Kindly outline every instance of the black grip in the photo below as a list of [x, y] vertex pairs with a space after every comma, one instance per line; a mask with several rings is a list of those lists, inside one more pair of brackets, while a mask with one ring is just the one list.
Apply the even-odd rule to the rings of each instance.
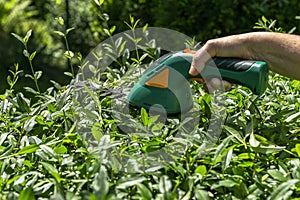
[[226, 58], [214, 57], [213, 59], [209, 60], [207, 64], [211, 66], [217, 65], [216, 66], [219, 68], [226, 69], [224, 70], [237, 71], [245, 71], [249, 69], [255, 62], [256, 61], [250, 60], [245, 60], [237, 58]]

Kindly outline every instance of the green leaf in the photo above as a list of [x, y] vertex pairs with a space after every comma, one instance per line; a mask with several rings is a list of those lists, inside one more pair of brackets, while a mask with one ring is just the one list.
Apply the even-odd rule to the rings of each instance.
[[70, 31], [75, 30], [75, 29], [76, 28], [72, 27], [66, 30], [66, 34], [68, 34]]
[[275, 20], [273, 20], [268, 27], [270, 29], [274, 27], [277, 21]]
[[133, 24], [134, 24], [134, 18], [131, 14], [130, 16], [130, 23]]
[[22, 175], [17, 175], [13, 177], [8, 180], [7, 179], [6, 186], [8, 186], [13, 185], [11, 184], [18, 180], [21, 176]]
[[55, 179], [59, 184], [61, 180], [59, 173], [58, 175], [58, 173], [57, 169], [52, 165], [48, 163], [44, 162], [40, 162], [43, 166]]
[[1, 94], [3, 95], [0, 95], [0, 99], [3, 100], [5, 100], [7, 96], [5, 94]]
[[243, 163], [242, 161], [239, 165], [238, 163], [238, 166], [244, 168], [251, 167], [255, 164], [253, 162], [245, 161]]
[[253, 130], [250, 134], [250, 137], [249, 142], [252, 147], [258, 147], [260, 144], [260, 142], [256, 140]]
[[[120, 55], [123, 51], [124, 50], [127, 43], [127, 41], [124, 41], [121, 45], [118, 51], [118, 52], [119, 57]], [[122, 62], [126, 63], [124, 61], [128, 59], [129, 57], [129, 51], [127, 52], [124, 53], [126, 54], [123, 53], [124, 58], [123, 56], [122, 58]]]
[[297, 113], [290, 115], [287, 119], [286, 117], [285, 122], [287, 122], [288, 123], [297, 119], [300, 117], [300, 112], [297, 112]]
[[225, 158], [223, 162], [222, 163], [223, 170], [227, 169], [229, 167], [232, 157], [233, 150], [234, 146], [232, 146], [227, 153], [224, 158]]
[[[24, 90], [27, 92], [34, 94], [38, 94], [38, 92], [32, 88], [30, 87], [24, 87]], [[25, 77], [29, 77], [33, 79], [34, 78], [30, 75], [28, 75], [26, 76], [25, 74]]]
[[202, 175], [202, 176], [206, 175], [207, 171], [207, 170], [205, 165], [201, 165], [199, 166], [195, 169], [195, 173], [198, 173]]
[[26, 34], [24, 38], [23, 39], [23, 43], [26, 44], [27, 44], [28, 41], [32, 33], [32, 32], [31, 28]]
[[287, 148], [284, 146], [278, 146], [274, 145], [262, 146], [262, 145], [258, 147], [258, 150], [259, 152], [267, 154], [281, 151]]
[[104, 2], [104, 0], [94, 0], [95, 3], [99, 6], [101, 6]]
[[109, 30], [105, 28], [102, 30], [104, 31], [106, 35], [111, 36], [111, 34]]
[[288, 178], [284, 176], [284, 174], [278, 170], [276, 169], [271, 169], [266, 171], [269, 173], [267, 174], [271, 175], [272, 178], [281, 182], [284, 182], [288, 180]]
[[23, 41], [22, 37], [14, 33], [11, 33], [13, 36], [21, 42], [23, 43]]
[[260, 144], [260, 142], [256, 140], [254, 133], [254, 125], [255, 127], [253, 118], [251, 115], [251, 119], [250, 123], [247, 124], [246, 129], [246, 135], [250, 134], [249, 142], [252, 147], [258, 147]]
[[154, 124], [156, 121], [157, 123], [158, 118], [159, 120], [160, 115], [156, 115], [148, 117], [148, 126], [150, 126]]
[[136, 178], [132, 180], [127, 180], [119, 184], [118, 184], [116, 188], [119, 189], [126, 189], [126, 188], [134, 186], [140, 183], [141, 183], [147, 179], [143, 177], [139, 177], [141, 178]]
[[54, 31], [54, 33], [58, 34], [60, 36], [65, 37], [65, 34], [62, 32], [58, 31]]
[[34, 200], [36, 199], [34, 195], [34, 193], [31, 187], [27, 187], [26, 189], [21, 192], [19, 196], [19, 200]]
[[33, 76], [29, 74], [25, 74], [26, 79], [27, 78], [31, 78], [30, 79], [34, 80], [34, 77]]
[[214, 162], [218, 162], [218, 161], [222, 156], [222, 155], [224, 152], [227, 146], [234, 136], [232, 135], [229, 136], [223, 140], [221, 144], [219, 145], [218, 146], [215, 152], [214, 157]]
[[34, 58], [36, 54], [36, 51], [35, 51], [30, 55], [29, 59], [32, 61]]
[[251, 159], [251, 160], [255, 159], [255, 154], [253, 153], [241, 153], [238, 155], [238, 159], [243, 160]]
[[6, 141], [8, 134], [9, 133], [4, 133], [0, 134], [0, 147], [2, 145], [4, 141]]
[[7, 83], [11, 86], [13, 84], [10, 76], [8, 74], [7, 79]]
[[153, 125], [151, 129], [152, 132], [159, 131], [161, 131], [164, 126], [164, 124], [162, 123], [157, 123]]
[[35, 120], [35, 119], [37, 116], [36, 115], [29, 118], [29, 119], [25, 121], [24, 125], [24, 129], [26, 132], [30, 132], [37, 123]]
[[195, 195], [196, 199], [203, 200], [210, 200], [209, 195], [207, 191], [203, 190], [196, 189], [195, 191]]
[[48, 145], [41, 144], [40, 147], [41, 150], [48, 156], [52, 158], [55, 158], [56, 156], [55, 152], [54, 151], [51, 147], [47, 146]]
[[172, 187], [172, 185], [171, 181], [170, 181], [168, 176], [165, 175], [161, 177], [159, 183], [159, 191], [163, 194], [168, 193]]
[[135, 21], [133, 28], [135, 29], [140, 20], [139, 18], [137, 21], [136, 19], [136, 23]]
[[148, 126], [149, 124], [149, 119], [148, 114], [145, 108], [141, 108], [141, 116], [142, 122], [144, 126]]
[[56, 89], [61, 90], [62, 88], [62, 86], [58, 83], [52, 80], [49, 81], [53, 84]]
[[145, 185], [141, 184], [137, 184], [137, 193], [139, 193], [142, 198], [147, 200], [151, 200], [152, 198], [152, 194], [151, 192]]
[[80, 61], [82, 61], [82, 55], [79, 51], [77, 54], [77, 59]]
[[288, 181], [280, 184], [277, 188], [276, 187], [268, 198], [268, 200], [281, 200], [283, 195], [287, 192], [288, 192], [290, 188], [294, 186], [297, 182], [298, 182], [300, 181], [296, 179], [292, 179]]
[[28, 58], [29, 58], [30, 54], [29, 53], [25, 48], [23, 51], [23, 55]]
[[70, 72], [64, 72], [64, 74], [68, 76], [73, 78], [73, 74]]
[[265, 16], [263, 16], [261, 17], [263, 22], [266, 23], [268, 21]]
[[238, 183], [230, 179], [225, 179], [227, 180], [222, 180], [217, 183], [212, 185], [211, 188], [211, 189], [215, 189], [221, 187], [226, 187], [230, 188], [236, 186], [237, 184]]
[[239, 142], [245, 145], [246, 145], [243, 140], [242, 136], [241, 136], [240, 132], [231, 127], [224, 125], [223, 126], [224, 130], [235, 137]]
[[295, 145], [295, 149], [299, 157], [300, 157], [300, 143], [299, 143]]
[[65, 51], [64, 56], [69, 59], [73, 58], [75, 54], [71, 51]]
[[29, 100], [24, 97], [23, 94], [19, 93], [21, 94], [17, 94], [16, 101], [17, 99], [17, 106], [20, 111], [29, 113], [30, 111], [30, 104]]
[[112, 26], [109, 31], [110, 31], [111, 34], [113, 34], [116, 28], [116, 26]]
[[[60, 25], [64, 25], [64, 19], [61, 17], [56, 17], [55, 19]], [[59, 32], [58, 30], [57, 32]], [[64, 34], [63, 35], [64, 37]]]
[[36, 71], [34, 74], [34, 76], [36, 80], [40, 79], [40, 78], [42, 75], [42, 71]]
[[101, 126], [101, 124], [99, 123], [95, 123], [92, 128], [92, 134], [95, 139], [95, 140], [99, 142], [102, 136], [103, 136], [103, 132]]
[[67, 153], [68, 150], [67, 149], [64, 145], [60, 145], [60, 146], [53, 147], [55, 148], [53, 149], [55, 153], [59, 154], [63, 154]]
[[20, 150], [19, 150], [17, 154], [20, 155], [25, 154], [32, 153], [39, 149], [40, 148], [39, 145], [35, 144], [31, 144], [33, 145], [26, 146]]
[[109, 191], [109, 183], [107, 179], [108, 179], [107, 172], [104, 166], [101, 166], [99, 173], [96, 174], [94, 178], [93, 185], [93, 187], [92, 185], [94, 192], [92, 192], [96, 195], [97, 199], [105, 199], [105, 198]]

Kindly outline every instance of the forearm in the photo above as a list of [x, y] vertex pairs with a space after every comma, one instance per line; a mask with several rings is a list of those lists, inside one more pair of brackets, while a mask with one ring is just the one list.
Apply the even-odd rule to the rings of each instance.
[[253, 33], [245, 34], [246, 39], [245, 40], [245, 45], [249, 54], [249, 59], [262, 60], [268, 63], [269, 68], [273, 71], [282, 75], [295, 79], [300, 79], [300, 36], [294, 35], [275, 33], [261, 32], [263, 33]]
[[[216, 56], [225, 57], [238, 57], [246, 59], [250, 59], [261, 60], [267, 62], [270, 69], [273, 71], [285, 76], [295, 79], [300, 79], [300, 36], [287, 34], [278, 33], [262, 32], [252, 32], [254, 33], [249, 33], [225, 37], [208, 41], [199, 52], [195, 57], [194, 61], [192, 65], [193, 66], [201, 65], [201, 62], [207, 59], [208, 55], [212, 57]], [[201, 66], [197, 68], [200, 72], [202, 70]]]

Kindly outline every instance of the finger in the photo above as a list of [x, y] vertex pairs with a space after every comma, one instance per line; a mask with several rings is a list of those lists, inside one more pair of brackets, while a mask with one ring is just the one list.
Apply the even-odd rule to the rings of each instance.
[[225, 80], [222, 80], [225, 91], [227, 91], [231, 89], [232, 88], [232, 84], [229, 82]]
[[197, 51], [193, 58], [190, 69], [189, 71], [190, 75], [194, 76], [200, 73], [204, 69], [205, 65], [205, 64], [211, 57], [215, 55], [215, 52], [211, 46], [212, 45], [209, 45], [205, 44], [201, 49]]
[[209, 90], [210, 91], [218, 90], [227, 91], [232, 88], [232, 84], [225, 80], [220, 80], [219, 78], [215, 77], [208, 80], [207, 87]]
[[198, 74], [202, 71], [204, 67], [206, 62], [210, 59], [210, 55], [204, 50], [200, 49], [193, 57], [192, 64], [191, 62], [191, 67], [189, 73], [194, 76]]
[[196, 76], [198, 73], [199, 75], [199, 73], [198, 69], [193, 66], [192, 65], [189, 71], [189, 74], [193, 76]]
[[210, 84], [212, 88], [217, 89], [222, 89], [222, 83], [220, 79], [215, 77], [213, 79], [212, 77], [209, 81], [209, 86]]

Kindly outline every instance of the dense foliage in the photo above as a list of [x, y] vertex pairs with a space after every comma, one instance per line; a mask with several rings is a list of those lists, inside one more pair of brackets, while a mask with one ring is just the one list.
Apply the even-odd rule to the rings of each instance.
[[[237, 0], [233, 1], [229, 0], [186, 0], [182, 1], [170, 0], [163, 1], [159, 0], [148, 1], [144, 0], [130, 0], [126, 1], [112, 0], [104, 0], [100, 9], [94, 1], [46, 0], [42, 1], [0, 0], [0, 38], [1, 42], [0, 53], [0, 60], [1, 80], [5, 80], [8, 70], [13, 68], [15, 63], [19, 63], [22, 68], [26, 72], [31, 72], [24, 58], [19, 56], [22, 52], [22, 46], [9, 34], [12, 32], [23, 35], [30, 29], [34, 30], [32, 37], [34, 38], [30, 46], [31, 50], [37, 50], [36, 68], [46, 72], [41, 78], [41, 88], [44, 90], [51, 85], [49, 81], [54, 80], [62, 84], [66, 84], [71, 80], [57, 75], [59, 70], [63, 75], [63, 72], [70, 67], [65, 59], [60, 59], [66, 49], [65, 43], [54, 31], [58, 30], [63, 32], [71, 27], [75, 28], [68, 37], [70, 47], [75, 52], [80, 52], [84, 57], [100, 42], [107, 38], [104, 28], [116, 26], [115, 33], [129, 29], [124, 22], [132, 15], [136, 18], [141, 19], [140, 24], [145, 25], [168, 28], [179, 31], [191, 37], [195, 36], [197, 41], [205, 42], [208, 39], [230, 34], [251, 31], [254, 23], [262, 16], [272, 19], [277, 19], [280, 26], [287, 30], [295, 27], [299, 28], [299, 20], [294, 18], [299, 14], [300, 5], [297, 0], [287, 0], [274, 1], [268, 0], [262, 1], [250, 0], [252, 1]], [[20, 82], [16, 85], [16, 89], [22, 88], [22, 85], [28, 84], [24, 74], [20, 74]], [[64, 26], [60, 26], [55, 20], [56, 17], [62, 17], [66, 20]], [[6, 81], [1, 81], [0, 91], [4, 91], [7, 86]], [[299, 33], [297, 28], [294, 33]], [[106, 21], [107, 17], [111, 20]]]
[[[300, 96], [299, 92], [300, 82], [271, 73], [268, 88], [262, 96], [255, 96], [246, 87], [234, 86], [230, 91], [223, 93], [226, 117], [219, 136], [213, 145], [203, 146], [203, 138], [211, 134], [209, 130], [210, 118], [215, 111], [212, 95], [207, 93], [201, 85], [192, 82], [192, 88], [195, 92], [194, 101], [200, 110], [192, 112], [189, 121], [196, 115], [200, 117], [196, 127], [185, 127], [178, 118], [168, 118], [166, 123], [162, 123], [157, 116], [152, 116], [144, 109], [136, 110], [124, 115], [128, 121], [122, 121], [113, 109], [114, 100], [119, 94], [113, 92], [121, 85], [136, 83], [138, 77], [124, 77], [125, 72], [137, 70], [140, 65], [149, 63], [160, 56], [160, 47], [153, 41], [139, 47], [138, 51], [130, 52], [126, 50], [125, 38], [114, 41], [114, 45], [106, 45], [106, 49], [113, 53], [118, 52], [119, 58], [105, 71], [99, 71], [91, 65], [85, 65], [79, 46], [72, 44], [72, 33], [99, 40], [112, 35], [119, 28], [115, 18], [110, 19], [103, 11], [114, 5], [114, 9], [126, 8], [134, 14], [140, 14], [139, 5], [149, 16], [155, 12], [171, 11], [166, 6], [180, 6], [188, 10], [191, 5], [170, 1], [152, 1], [139, 1], [140, 5], [127, 0], [122, 7], [112, 1], [97, 1], [86, 6], [79, 2], [76, 11], [84, 13], [88, 16], [94, 16], [81, 11], [87, 9], [98, 13], [97, 17], [86, 21], [93, 27], [86, 32], [82, 32], [80, 28], [66, 28], [66, 20], [59, 17], [59, 8], [48, 15], [38, 15], [40, 20], [52, 21], [53, 32], [44, 35], [46, 42], [57, 44], [57, 62], [68, 63], [68, 68], [60, 75], [71, 82], [66, 86], [52, 80], [51, 85], [44, 92], [41, 88], [41, 77], [48, 72], [36, 66], [43, 57], [38, 55], [42, 38], [34, 34], [42, 34], [32, 26], [25, 27], [26, 31], [21, 35], [14, 26], [8, 30], [15, 33], [9, 36], [20, 46], [19, 58], [24, 58], [20, 64], [14, 64], [5, 79], [8, 86], [0, 96], [0, 199], [155, 199], [297, 199], [300, 194]], [[139, 168], [143, 161], [142, 156], [131, 160], [135, 156], [155, 151], [166, 146], [174, 156], [171, 162], [159, 169], [147, 169]], [[88, 67], [91, 72], [100, 75], [90, 80], [84, 80], [93, 87], [81, 86], [86, 105], [78, 104], [79, 94], [75, 92], [78, 78], [74, 78], [77, 70]], [[250, 30], [254, 25], [261, 29], [272, 31], [283, 31], [276, 23], [263, 17], [256, 24], [251, 22], [245, 27]], [[14, 1], [0, 1], [8, 9], [15, 9], [17, 4], [29, 8], [37, 7], [38, 3], [31, 4]], [[230, 33], [237, 24], [227, 21], [228, 32], [224, 32], [222, 26], [217, 25], [212, 29], [216, 35]], [[274, 13], [278, 5], [285, 6], [288, 2], [296, 8], [295, 1], [281, 1], [271, 2], [266, 1], [265, 9], [274, 4]], [[126, 26], [133, 31], [140, 25], [134, 17], [127, 16]], [[62, 1], [46, 1], [42, 6], [44, 12], [51, 10], [49, 5], [62, 5]], [[20, 91], [15, 87], [23, 77], [32, 84]], [[180, 129], [185, 134], [192, 135], [194, 139], [188, 143], [177, 137]], [[138, 46], [141, 40], [128, 34], [126, 39]], [[168, 18], [165, 12], [155, 19], [157, 24]], [[222, 1], [223, 6], [228, 4], [241, 5], [240, 1]], [[235, 12], [233, 7], [224, 10], [223, 17]], [[175, 149], [175, 140], [184, 144], [183, 148]], [[30, 16], [21, 15], [26, 23], [36, 23], [30, 21]], [[171, 25], [178, 28], [183, 26], [179, 17], [178, 22]], [[82, 123], [87, 127], [86, 135], [81, 134]], [[121, 126], [126, 126], [127, 130], [131, 130], [130, 135], [123, 130]], [[249, 11], [260, 3], [252, 2]], [[155, 2], [161, 10], [151, 7]], [[286, 20], [274, 14], [282, 23]], [[97, 60], [105, 59], [99, 53]], [[85, 120], [80, 120], [79, 116], [84, 114]], [[287, 29], [295, 27], [287, 23]], [[84, 41], [85, 44], [94, 45], [89, 41]], [[7, 2], [15, 3], [11, 8]], [[127, 15], [118, 10], [120, 16]], [[147, 25], [142, 28], [146, 33]], [[213, 22], [204, 29], [209, 29]], [[209, 1], [217, 5], [217, 1]], [[193, 41], [188, 42], [193, 47]]]

